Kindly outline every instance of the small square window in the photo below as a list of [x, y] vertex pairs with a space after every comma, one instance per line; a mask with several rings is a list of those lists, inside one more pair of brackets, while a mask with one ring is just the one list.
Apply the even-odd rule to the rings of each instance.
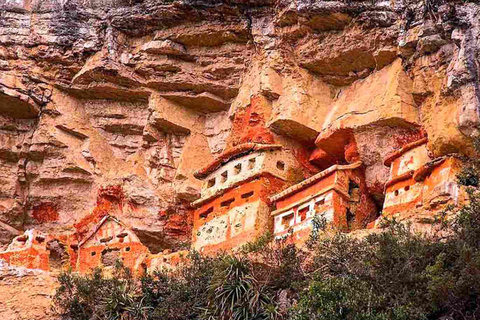
[[285, 163], [282, 161], [277, 161], [276, 168], [282, 171], [286, 170], [285, 169]]
[[321, 207], [325, 205], [325, 199], [322, 199], [316, 202], [315, 203], [314, 208], [316, 213], [319, 213], [321, 209]]
[[239, 163], [238, 164], [234, 166], [234, 173], [235, 175], [239, 174], [242, 170], [242, 165], [243, 164]]
[[216, 181], [216, 180], [217, 179], [213, 178], [209, 180], [208, 180], [207, 184], [207, 188], [211, 188], [215, 185]]
[[256, 158], [253, 158], [249, 159], [248, 165], [248, 169], [250, 170], [254, 168], [256, 163]]
[[228, 177], [228, 171], [226, 171], [222, 173], [221, 176], [221, 182], [223, 183], [227, 181]]
[[303, 208], [299, 210], [298, 211], [299, 222], [301, 222], [305, 220], [306, 220], [307, 214], [309, 210], [309, 207], [304, 207], [306, 208]]
[[289, 228], [292, 220], [293, 220], [294, 216], [294, 214], [292, 213], [287, 215], [286, 215], [282, 217], [282, 222], [281, 222], [285, 229]]

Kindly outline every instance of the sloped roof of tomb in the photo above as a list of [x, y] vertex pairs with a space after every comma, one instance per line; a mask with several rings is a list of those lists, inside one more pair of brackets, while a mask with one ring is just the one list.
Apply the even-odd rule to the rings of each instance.
[[385, 183], [385, 189], [399, 182], [413, 178], [416, 182], [420, 182], [426, 179], [426, 177], [430, 175], [434, 169], [442, 164], [449, 156], [442, 156], [444, 157], [439, 157], [432, 160], [424, 164], [419, 168], [415, 170], [411, 170], [404, 173], [398, 176], [394, 177], [390, 180]]
[[277, 194], [270, 197], [270, 201], [273, 202], [280, 200], [288, 196], [296, 193], [321, 180], [337, 171], [352, 170], [359, 168], [363, 164], [361, 160], [351, 164], [345, 165], [334, 165], [297, 184], [292, 186], [285, 190]]
[[200, 180], [204, 179], [211, 173], [215, 171], [215, 170], [233, 160], [254, 152], [259, 151], [278, 150], [282, 148], [282, 146], [277, 144], [267, 144], [249, 143], [245, 143], [227, 149], [213, 161], [205, 167], [198, 170], [194, 173], [194, 177]]
[[384, 159], [384, 165], [387, 166], [391, 166], [391, 165], [396, 159], [400, 157], [408, 151], [409, 151], [428, 142], [428, 138], [424, 136], [424, 138], [418, 140], [407, 144], [403, 146], [403, 147], [388, 154], [387, 155]]
[[122, 226], [124, 228], [128, 230], [130, 229], [121, 221], [117, 218], [113, 216], [109, 215], [104, 216], [101, 221], [97, 224], [95, 226], [88, 234], [85, 238], [78, 243], [78, 247], [80, 247], [96, 233], [102, 226], [106, 221], [111, 220]]

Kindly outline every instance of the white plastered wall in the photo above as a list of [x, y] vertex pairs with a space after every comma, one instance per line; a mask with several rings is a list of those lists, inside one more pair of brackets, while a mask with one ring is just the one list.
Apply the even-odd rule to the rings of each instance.
[[[315, 215], [323, 217], [329, 222], [333, 221], [334, 214], [333, 197], [334, 190], [328, 192], [301, 203], [291, 209], [276, 215], [274, 219], [274, 234], [277, 235], [293, 227], [292, 232], [294, 233], [308, 228], [312, 228], [312, 219]], [[299, 211], [308, 207], [305, 220], [301, 221], [301, 218], [298, 214]], [[322, 207], [328, 209], [317, 212], [315, 207], [322, 203], [323, 201]], [[282, 220], [290, 215], [294, 216], [289, 220], [286, 226]], [[294, 214], [294, 208], [298, 208], [297, 214]]]
[[[426, 144], [424, 144], [417, 147], [406, 152], [394, 161], [391, 167], [391, 174], [390, 179], [405, 173], [409, 171], [418, 169], [423, 165], [431, 160], [428, 154], [428, 150]], [[395, 166], [398, 162], [398, 169], [396, 173], [392, 171]]]
[[[388, 192], [386, 194], [385, 200], [383, 208], [386, 209], [390, 207], [405, 204], [414, 201], [418, 197], [422, 196], [423, 187], [423, 183], [416, 183], [409, 186], [407, 191], [405, 187], [394, 191]], [[421, 202], [418, 204], [421, 205]]]
[[[26, 230], [22, 235], [15, 237], [11, 243], [8, 247], [6, 251], [18, 251], [33, 247], [33, 239], [35, 235], [36, 237], [36, 232], [32, 229], [28, 230]], [[22, 237], [26, 237], [27, 239], [25, 242], [17, 240]]]
[[222, 190], [230, 188], [231, 186], [248, 179], [256, 175], [263, 173], [269, 173], [283, 180], [289, 180], [292, 176], [292, 171], [296, 170], [297, 162], [291, 153], [283, 150], [276, 150], [274, 151], [263, 151], [255, 152], [237, 159], [231, 161], [208, 175], [205, 179], [202, 187], [201, 198], [207, 198]]
[[[222, 243], [228, 244], [228, 240], [243, 233], [257, 230], [259, 235], [267, 230], [270, 219], [269, 214], [269, 208], [261, 199], [257, 201], [234, 207], [226, 213], [207, 222], [195, 231], [194, 248], [199, 251], [205, 246], [214, 245], [218, 245]], [[245, 238], [245, 242], [250, 241], [255, 239]], [[214, 212], [210, 214], [216, 214]]]

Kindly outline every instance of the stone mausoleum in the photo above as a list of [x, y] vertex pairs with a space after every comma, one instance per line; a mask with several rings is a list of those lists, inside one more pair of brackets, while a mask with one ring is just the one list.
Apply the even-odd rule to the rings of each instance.
[[347, 230], [355, 224], [365, 227], [375, 215], [376, 209], [365, 190], [365, 183], [360, 172], [363, 163], [359, 161], [352, 164], [344, 165], [334, 165], [323, 171], [271, 197], [271, 201], [276, 204], [276, 210], [271, 213], [274, 220], [274, 235], [278, 238], [293, 232], [294, 240], [301, 242], [307, 238], [311, 231], [313, 217], [317, 215], [324, 218], [328, 222], [341, 229]]
[[239, 145], [228, 150], [206, 167], [196, 172], [195, 176], [204, 182], [202, 187], [201, 198], [191, 204], [195, 208], [192, 243], [192, 247], [201, 252], [211, 252], [235, 248], [242, 244], [255, 238], [271, 228], [269, 195], [284, 188], [295, 181], [296, 161], [292, 154], [279, 145], [247, 143]]
[[107, 215], [90, 229], [89, 233], [78, 243], [74, 242], [74, 237], [45, 235], [37, 230], [28, 230], [23, 234], [15, 238], [5, 252], [0, 252], [0, 258], [13, 266], [23, 267], [48, 271], [58, 271], [70, 269], [83, 273], [89, 272], [96, 268], [109, 268], [114, 266], [117, 260], [121, 260], [124, 265], [136, 273], [140, 273], [163, 268], [173, 268], [184, 260], [189, 252], [181, 251], [173, 253], [167, 250], [158, 254], [151, 254], [148, 248], [142, 244], [134, 232], [117, 218], [111, 215]]
[[390, 168], [390, 178], [385, 187], [385, 200], [383, 208], [383, 215], [389, 217], [404, 216], [409, 213], [412, 217], [425, 212], [429, 213], [433, 217], [434, 212], [437, 212], [441, 205], [450, 204], [458, 204], [461, 193], [456, 182], [456, 176], [460, 168], [460, 162], [455, 156], [445, 156], [431, 159], [427, 147], [428, 138], [423, 138], [405, 145], [400, 149], [387, 156], [383, 163]]

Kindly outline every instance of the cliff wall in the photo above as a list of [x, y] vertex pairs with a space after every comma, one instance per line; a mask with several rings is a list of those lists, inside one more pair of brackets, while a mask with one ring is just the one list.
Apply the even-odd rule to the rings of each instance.
[[[388, 1], [240, 0], [206, 1], [91, 0], [0, 0], [0, 249], [25, 230], [34, 228], [46, 233], [69, 234], [82, 228], [82, 223], [95, 220], [107, 203], [113, 213], [132, 228], [152, 253], [189, 247], [193, 210], [189, 204], [200, 197], [201, 183], [192, 175], [228, 148], [246, 142], [281, 144], [298, 158], [303, 179], [323, 170], [324, 163], [339, 163], [345, 145], [355, 140], [355, 151], [365, 166], [366, 185], [380, 212], [385, 199], [384, 192], [390, 169], [382, 164], [385, 155], [422, 136], [428, 136], [428, 151], [433, 158], [455, 153], [472, 155], [471, 138], [478, 135], [480, 96], [479, 89], [480, 5], [471, 2], [395, 0]], [[312, 154], [317, 146], [325, 153], [317, 162]]]

